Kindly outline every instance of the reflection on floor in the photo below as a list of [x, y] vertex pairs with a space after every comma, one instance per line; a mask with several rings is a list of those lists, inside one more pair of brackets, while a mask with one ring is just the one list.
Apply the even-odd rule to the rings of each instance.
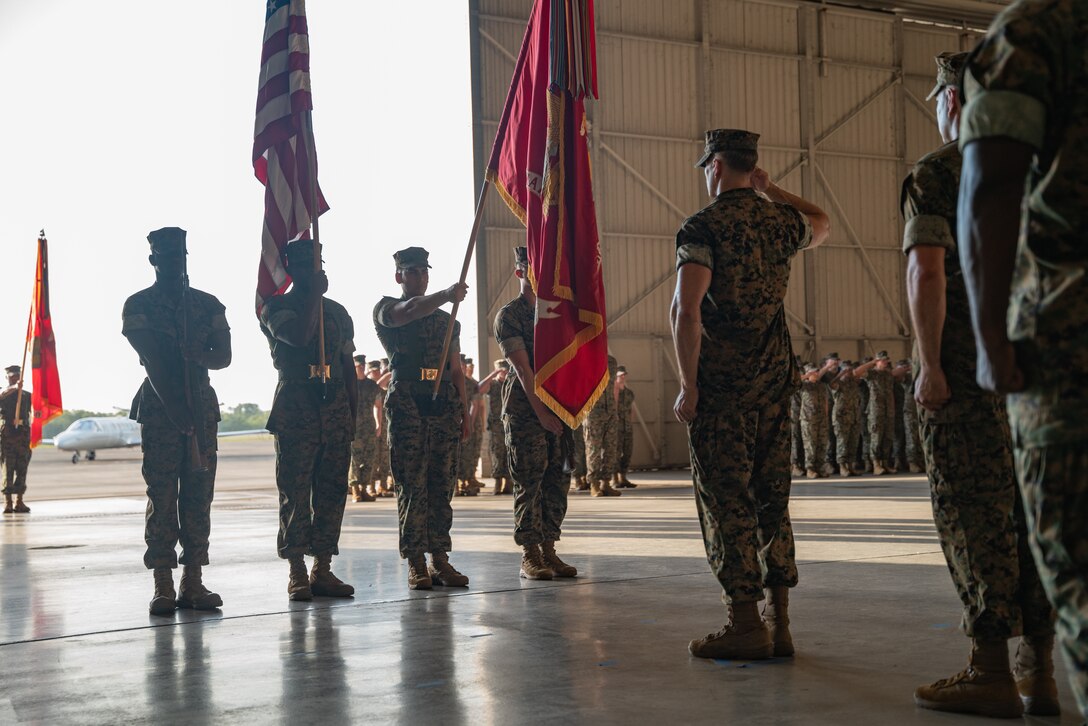
[[[791, 598], [797, 657], [753, 663], [697, 660], [687, 655], [686, 641], [719, 628], [724, 612], [705, 560], [686, 472], [632, 476], [642, 486], [616, 500], [573, 494], [561, 554], [582, 572], [576, 581], [527, 582], [518, 578], [519, 557], [511, 537], [511, 497], [456, 498], [453, 563], [473, 579], [469, 589], [408, 593], [405, 567], [397, 556], [394, 501], [349, 505], [335, 571], [358, 588], [355, 600], [288, 603], [285, 564], [275, 558], [276, 500], [267, 480], [219, 493], [214, 510], [212, 559], [204, 578], [226, 601], [221, 613], [179, 613], [173, 620], [148, 617], [151, 577], [142, 567], [142, 499], [132, 495], [33, 502], [32, 515], [0, 520], [0, 723], [335, 723], [364, 722], [508, 724], [541, 723], [705, 723], [858, 724], [951, 723], [964, 718], [916, 710], [910, 697], [916, 685], [955, 673], [965, 662], [968, 641], [958, 630], [958, 603], [936, 541], [925, 481], [917, 476], [795, 482], [792, 508], [803, 580]], [[1063, 724], [1079, 722], [1062, 672]], [[226, 458], [220, 467], [249, 466]]]

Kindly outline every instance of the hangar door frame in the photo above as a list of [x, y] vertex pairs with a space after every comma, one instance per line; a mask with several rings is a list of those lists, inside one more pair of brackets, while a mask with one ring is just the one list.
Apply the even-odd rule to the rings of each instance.
[[[735, 126], [760, 131], [761, 163], [782, 186], [815, 201], [832, 216], [833, 236], [824, 246], [795, 257], [785, 306], [796, 351], [810, 359], [833, 350], [846, 357], [860, 357], [885, 348], [893, 356], [908, 355], [911, 337], [904, 282], [899, 196], [900, 182], [916, 159], [939, 145], [933, 110], [924, 100], [934, 79], [933, 56], [943, 50], [968, 49], [982, 33], [976, 28], [879, 12], [792, 0], [596, 0], [600, 101], [587, 103], [595, 196], [604, 265], [610, 351], [630, 369], [629, 381], [638, 398], [634, 467], [678, 467], [689, 463], [685, 430], [671, 415], [678, 377], [667, 318], [674, 281], [674, 232], [682, 220], [708, 202], [702, 175], [691, 166], [701, 151], [703, 129]], [[479, 188], [532, 0], [469, 0], [472, 63], [474, 155]], [[501, 356], [490, 332], [496, 311], [517, 294], [511, 248], [524, 242], [524, 231], [496, 195], [489, 195], [478, 244], [476, 270], [480, 365]]]

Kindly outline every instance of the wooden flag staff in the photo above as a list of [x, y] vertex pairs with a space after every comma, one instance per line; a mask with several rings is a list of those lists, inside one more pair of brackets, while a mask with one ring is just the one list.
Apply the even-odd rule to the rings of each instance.
[[[459, 284], [465, 284], [469, 267], [482, 221], [484, 206], [491, 183], [485, 180], [477, 204], [474, 221], [471, 231], [461, 273]], [[437, 399], [446, 366], [459, 307], [459, 302], [454, 301], [442, 351], [438, 364], [438, 373], [435, 382], [432, 400]]]
[[[313, 257], [314, 273], [321, 273], [321, 246], [319, 232], [319, 217], [321, 212], [316, 169], [316, 151], [313, 141], [312, 111], [305, 112], [307, 128], [310, 138], [308, 161], [311, 180], [311, 222], [313, 230]], [[323, 301], [323, 296], [318, 302], [318, 325], [317, 329], [318, 365], [311, 365], [310, 378], [319, 378], [324, 386], [331, 374], [330, 367], [326, 360]]]
[[[36, 262], [35, 287], [28, 319], [27, 331], [17, 387], [15, 417], [14, 427], [18, 428], [21, 423], [22, 395], [23, 389], [27, 355], [33, 330], [33, 322], [35, 314], [35, 307], [37, 299], [38, 287], [41, 282], [38, 278], [40, 267]], [[38, 254], [39, 260], [41, 253], [41, 240], [45, 238], [45, 232], [42, 228], [38, 241]]]

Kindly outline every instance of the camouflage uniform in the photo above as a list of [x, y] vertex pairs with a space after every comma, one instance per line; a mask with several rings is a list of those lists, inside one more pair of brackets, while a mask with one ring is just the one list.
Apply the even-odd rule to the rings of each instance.
[[862, 406], [860, 381], [852, 376], [831, 383], [831, 394], [833, 406], [832, 416], [834, 428], [836, 432], [836, 460], [841, 470], [853, 467], [856, 462], [861, 430], [861, 414]]
[[906, 452], [905, 399], [906, 399], [904, 387], [902, 382], [893, 378], [892, 389], [894, 404], [893, 447], [890, 463], [901, 472], [907, 471]]
[[789, 412], [791, 443], [790, 452], [791, 466], [798, 469], [804, 469], [805, 458], [801, 424], [801, 392], [799, 387], [790, 397]]
[[488, 394], [488, 405], [487, 426], [491, 467], [491, 477], [496, 478], [505, 478], [509, 476], [507, 463], [508, 457], [505, 439], [505, 433], [502, 420], [502, 384], [494, 380]]
[[281, 326], [297, 318], [305, 302], [303, 298], [290, 294], [271, 298], [260, 312], [260, 327], [268, 342], [279, 379], [266, 428], [275, 436], [276, 480], [280, 500], [277, 548], [280, 558], [289, 559], [307, 555], [336, 555], [346, 501], [352, 441], [355, 429], [344, 378], [355, 375], [353, 369], [344, 370], [342, 359], [355, 351], [353, 321], [344, 307], [329, 298], [323, 298], [325, 355], [332, 374], [325, 385], [310, 376], [310, 365], [317, 363], [316, 334], [314, 343], [305, 347], [293, 347], [278, 337]]
[[634, 422], [632, 418], [632, 411], [635, 395], [630, 388], [624, 388], [619, 392], [618, 405], [618, 430], [619, 452], [617, 468], [618, 473], [626, 475], [628, 472], [633, 451], [634, 431]]
[[374, 406], [382, 390], [371, 378], [357, 379], [357, 411], [354, 437], [351, 443], [351, 453], [348, 482], [352, 486], [367, 486], [375, 480], [370, 476], [374, 470], [376, 456], [379, 446], [374, 410]]
[[[213, 498], [217, 459], [217, 428], [220, 418], [218, 401], [206, 368], [189, 363], [193, 400], [197, 410], [193, 411], [194, 424], [202, 427], [207, 471], [192, 471], [189, 438], [182, 434], [168, 417], [161, 400], [148, 379], [144, 380], [131, 405], [130, 417], [142, 424], [143, 475], [148, 499], [146, 510], [144, 539], [147, 547], [143, 560], [147, 569], [174, 568], [179, 564], [203, 566], [209, 563], [210, 510]], [[183, 373], [180, 346], [183, 315], [187, 312], [188, 338], [190, 347], [200, 348], [213, 333], [229, 330], [224, 307], [214, 296], [195, 289], [189, 289], [188, 306], [183, 310], [180, 297], [167, 294], [156, 284], [128, 297], [124, 305], [122, 333], [126, 336], [138, 331], [152, 333], [161, 351], [170, 351], [175, 357], [171, 382], [177, 391], [183, 389]], [[182, 550], [180, 558], [174, 550], [180, 541]]]
[[[371, 481], [378, 481], [385, 482], [390, 476], [388, 429], [387, 424], [384, 433], [376, 448], [373, 464], [373, 470], [371, 476]], [[387, 397], [387, 391], [381, 390], [378, 395], [379, 397], [378, 402], [384, 410]]]
[[815, 382], [801, 381], [801, 427], [806, 468], [822, 474], [826, 463], [826, 454], [828, 447], [828, 420], [829, 394], [827, 386], [821, 379]]
[[863, 378], [858, 380], [861, 403], [860, 414], [860, 447], [858, 455], [858, 464], [860, 469], [871, 470], [870, 442], [869, 415], [869, 405], [871, 397], [869, 382]]
[[26, 474], [32, 451], [30, 447], [30, 419], [32, 400], [30, 392], [22, 390], [22, 403], [19, 414], [20, 425], [15, 427], [15, 409], [18, 400], [15, 387], [10, 387], [0, 394], [0, 466], [3, 470], [4, 478], [2, 494], [12, 496], [22, 496], [26, 490]]
[[763, 600], [763, 587], [796, 586], [797, 579], [792, 528], [788, 512], [790, 484], [789, 399], [800, 382], [783, 307], [792, 257], [812, 241], [812, 228], [807, 218], [791, 206], [766, 201], [752, 189], [736, 189], [719, 194], [708, 206], [685, 221], [677, 234], [677, 267], [696, 263], [712, 270], [710, 286], [701, 307], [703, 335], [697, 378], [699, 397], [697, 415], [688, 428], [693, 478], [707, 557], [730, 602]]
[[[903, 184], [902, 207], [905, 220], [904, 252], [923, 245], [945, 249], [946, 293], [946, 316], [941, 337], [941, 365], [953, 395], [937, 413], [918, 407], [922, 448], [929, 479], [935, 523], [952, 578], [964, 608], [962, 624], [967, 636], [983, 640], [1002, 639], [1020, 635], [1044, 637], [1052, 633], [1051, 609], [1046, 600], [1028, 546], [1022, 501], [1017, 488], [1006, 413], [999, 397], [981, 390], [976, 382], [976, 350], [965, 283], [958, 258], [956, 240], [956, 209], [962, 159], [954, 142], [921, 158]], [[916, 354], [913, 370], [922, 370]]]
[[[617, 449], [618, 441], [618, 415], [615, 397], [611, 394], [611, 389], [606, 389], [586, 418], [583, 424], [589, 481], [610, 481], [616, 472], [618, 461]], [[608, 359], [609, 381], [614, 381], [618, 364], [615, 358], [609, 354]]]
[[571, 475], [577, 478], [588, 476], [588, 468], [586, 452], [585, 429], [585, 424], [573, 430], [572, 434], [573, 454], [573, 466]]
[[1088, 297], [1083, 281], [1088, 240], [1088, 157], [1088, 73], [1084, 59], [1084, 39], [1088, 33], [1088, 4], [1078, 0], [1052, 0], [1048, 2], [1020, 2], [1000, 14], [965, 72], [966, 104], [959, 143], [964, 146], [978, 139], [1002, 137], [1017, 140], [1035, 149], [1036, 155], [1028, 178], [1016, 269], [1012, 280], [1008, 330], [1029, 388], [1007, 399], [1016, 463], [1028, 518], [1032, 548], [1045, 589], [1058, 614], [1057, 630], [1081, 713], [1088, 719], [1088, 456], [1085, 445], [1088, 441]]
[[[544, 429], [532, 407], [519, 379], [513, 368], [503, 385], [503, 420], [509, 457], [509, 471], [514, 484], [514, 540], [519, 545], [530, 545], [559, 540], [567, 508], [568, 479], [563, 470], [562, 438]], [[524, 349], [532, 366], [534, 359], [534, 335], [535, 313], [533, 305], [520, 295], [499, 310], [494, 323], [495, 337], [504, 356], [508, 357], [515, 352]]]
[[[479, 435], [477, 428], [478, 423], [482, 423], [482, 416], [478, 416], [474, 423], [469, 439], [460, 443], [458, 454], [458, 479], [467, 481], [475, 478], [479, 456], [477, 447]], [[482, 398], [479, 393], [479, 384], [475, 379], [465, 376], [465, 387], [466, 397], [470, 406], [474, 403], [478, 406], [482, 404]]]
[[908, 376], [902, 383], [904, 394], [904, 406], [903, 415], [905, 431], [906, 462], [909, 467], [914, 467], [920, 470], [924, 470], [924, 456], [921, 445], [918, 409], [914, 396], [914, 376]]
[[[451, 499], [455, 489], [463, 408], [460, 395], [449, 378], [448, 362], [440, 362], [445, 335], [451, 319], [449, 314], [440, 310], [401, 326], [393, 326], [389, 316], [390, 309], [404, 298], [382, 297], [375, 307], [373, 317], [377, 334], [391, 360], [393, 379], [387, 391], [385, 413], [389, 439], [389, 457], [397, 498], [399, 521], [399, 552], [404, 559], [412, 559], [430, 552], [449, 552], [453, 549], [450, 534], [453, 518]], [[423, 370], [435, 370], [446, 367], [438, 397], [432, 400], [434, 381], [423, 379]], [[460, 323], [455, 323], [450, 350], [459, 350]]]
[[870, 459], [881, 462], [886, 466], [892, 466], [893, 443], [895, 420], [895, 405], [893, 389], [896, 385], [890, 370], [879, 370], [873, 367], [866, 374], [869, 390], [869, 401], [867, 414], [870, 449], [867, 453]]

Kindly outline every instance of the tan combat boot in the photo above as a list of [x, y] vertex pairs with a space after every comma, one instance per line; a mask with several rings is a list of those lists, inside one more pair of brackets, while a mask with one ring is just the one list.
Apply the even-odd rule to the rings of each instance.
[[450, 563], [446, 552], [437, 551], [432, 553], [432, 564], [428, 571], [433, 585], [452, 587], [469, 587], [469, 578], [456, 570]]
[[806, 477], [809, 479], [815, 479], [819, 477], [818, 472], [811, 468], [806, 470]]
[[577, 478], [576, 482], [576, 491], [588, 491], [592, 488], [586, 476], [584, 475]]
[[637, 488], [637, 485], [631, 482], [627, 477], [625, 473], [620, 473], [619, 476], [618, 488], [632, 489]]
[[1018, 691], [1024, 706], [1024, 714], [1038, 716], [1058, 716], [1061, 712], [1055, 679], [1052, 655], [1055, 638], [1051, 637], [1021, 637], [1016, 651], [1014, 673]]
[[885, 474], [886, 470], [881, 461], [874, 459], [872, 462], [872, 473], [876, 476], [880, 476]]
[[599, 481], [594, 481], [590, 483], [590, 493], [592, 497], [597, 497], [608, 496], [602, 492]]
[[504, 481], [503, 477], [495, 477], [494, 482], [493, 495], [498, 496], [503, 494], [504, 485]]
[[5, 495], [5, 506], [3, 512], [5, 514], [9, 514], [14, 513], [13, 501], [11, 495]]
[[431, 577], [429, 575], [425, 555], [420, 555], [409, 558], [408, 563], [409, 567], [408, 582], [410, 590], [431, 590], [433, 585]]
[[162, 616], [172, 616], [176, 608], [176, 595], [172, 577], [172, 569], [167, 567], [159, 567], [153, 569], [154, 587], [154, 593], [149, 605], [149, 611], [151, 615]]
[[185, 565], [180, 583], [176, 605], [180, 609], [211, 610], [221, 608], [223, 603], [221, 596], [208, 590], [202, 583], [202, 569], [200, 565]]
[[310, 582], [303, 556], [298, 556], [289, 558], [289, 578], [288, 589], [289, 599], [293, 601], [309, 601], [313, 599], [313, 594], [310, 586]]
[[544, 564], [540, 550], [539, 545], [523, 545], [523, 556], [520, 568], [520, 577], [531, 580], [551, 580], [555, 575], [554, 571], [550, 569]]
[[331, 572], [331, 553], [324, 553], [315, 556], [309, 579], [310, 589], [314, 596], [346, 598], [354, 596], [354, 587], [342, 581]]
[[600, 483], [601, 496], [606, 496], [615, 497], [622, 496], [623, 493], [613, 488], [608, 480], [602, 480]]
[[776, 657], [790, 657], [794, 655], [795, 651], [789, 627], [788, 609], [789, 588], [784, 586], [777, 586], [766, 589], [766, 600], [762, 615], [769, 628], [774, 649], [772, 654]]
[[800, 467], [796, 465], [791, 465], [791, 476], [794, 478], [800, 478], [805, 475], [805, 471]]
[[969, 666], [956, 675], [916, 689], [914, 696], [917, 705], [927, 709], [980, 715], [995, 718], [1019, 718], [1024, 712], [1017, 686], [1009, 669], [1007, 641], [1002, 639], [984, 641], [975, 639], [973, 645]]
[[577, 569], [561, 560], [556, 553], [554, 541], [544, 541], [540, 547], [542, 564], [553, 572], [555, 577], [566, 578], [573, 578], [577, 576]]
[[16, 495], [16, 499], [14, 507], [14, 513], [30, 513], [30, 508], [24, 503], [22, 495]]
[[761, 660], [773, 657], [774, 647], [769, 629], [760, 616], [756, 601], [749, 602], [734, 602], [731, 606], [730, 619], [722, 629], [689, 643], [689, 652], [695, 657], [719, 659]]

